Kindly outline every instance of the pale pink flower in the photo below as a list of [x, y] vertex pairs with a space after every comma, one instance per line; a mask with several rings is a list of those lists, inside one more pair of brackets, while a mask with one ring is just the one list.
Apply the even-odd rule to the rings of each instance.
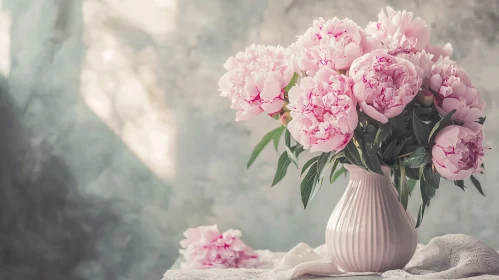
[[[407, 49], [409, 45], [412, 51], [421, 51], [428, 44], [430, 37], [430, 30], [423, 19], [418, 17], [414, 18], [412, 12], [402, 11], [396, 11], [391, 7], [387, 5], [386, 12], [383, 9], [378, 15], [378, 21], [369, 23], [366, 28], [366, 33], [370, 35], [381, 42], [386, 46], [392, 44], [393, 46], [393, 41], [408, 43], [403, 49]], [[404, 36], [398, 36], [397, 33], [398, 33]]]
[[474, 122], [464, 123], [464, 126], [451, 125], [441, 130], [437, 135], [435, 139], [435, 143], [432, 149], [432, 162], [437, 172], [443, 177], [450, 180], [464, 180], [472, 174], [480, 172], [480, 167], [482, 163], [484, 155], [484, 149], [483, 145], [484, 139], [483, 126]]
[[288, 123], [287, 127], [294, 139], [312, 152], [318, 151], [325, 152], [342, 150], [349, 142], [358, 123], [358, 115], [356, 109], [356, 102], [351, 92], [351, 81], [349, 77], [339, 74], [335, 71], [328, 68], [321, 68], [314, 77], [306, 77], [301, 80], [299, 85], [292, 88], [289, 92], [289, 99], [290, 103], [288, 106], [291, 112], [292, 120]]
[[386, 54], [386, 50], [375, 50], [355, 60], [350, 68], [349, 75], [353, 81], [353, 92], [362, 110], [369, 116], [382, 123], [387, 123], [389, 118], [395, 117], [401, 113], [409, 102], [411, 102], [420, 89], [422, 80], [419, 76], [413, 63], [404, 58]]
[[416, 52], [415, 48], [414, 43], [407, 39], [405, 35], [398, 30], [392, 35], [387, 35], [379, 48], [386, 49], [388, 54], [395, 55], [404, 54], [408, 54]]
[[453, 120], [459, 120], [464, 122], [475, 121], [480, 117], [484, 115], [485, 103], [477, 90], [472, 84], [468, 74], [462, 68], [458, 67], [454, 61], [447, 59], [440, 59], [433, 67], [429, 77], [429, 87], [435, 94], [435, 106], [437, 110], [441, 115], [445, 115], [456, 108], [456, 112], [452, 117]]
[[363, 30], [354, 22], [348, 18], [340, 20], [336, 18], [326, 21], [322, 18], [314, 21], [312, 26], [303, 35], [299, 36], [297, 42], [289, 48], [294, 52], [298, 68], [305, 72], [307, 75], [312, 76], [321, 68], [326, 67], [335, 70], [343, 70], [349, 68], [353, 60], [375, 47], [371, 45], [375, 42], [366, 37]]
[[420, 51], [422, 52], [408, 53], [402, 53], [398, 55], [398, 56], [406, 59], [413, 63], [415, 67], [417, 73], [420, 78], [422, 79], [423, 83], [427, 78], [432, 68], [433, 64], [434, 64], [432, 60], [433, 56], [433, 54], [429, 53], [424, 50]]
[[224, 66], [227, 71], [222, 77], [219, 82], [220, 95], [231, 99], [231, 108], [236, 110], [236, 121], [243, 120], [247, 120], [263, 112], [272, 115], [281, 110], [284, 104], [284, 89], [291, 79], [294, 71], [290, 64], [289, 53], [287, 49], [280, 46], [268, 46], [252, 45], [246, 48], [244, 52], [240, 52], [228, 59]]
[[435, 62], [437, 61], [441, 58], [449, 58], [452, 56], [453, 52], [453, 47], [452, 47], [451, 43], [446, 43], [444, 46], [440, 47], [429, 44], [425, 47], [425, 50], [429, 53], [433, 54], [433, 59], [431, 59]]
[[183, 255], [184, 261], [181, 265], [182, 268], [198, 269], [221, 268], [256, 268], [259, 264], [258, 255], [240, 239], [242, 235], [239, 230], [229, 230], [221, 234], [215, 224], [211, 226], [202, 226], [195, 228], [190, 228], [184, 232], [185, 239], [180, 242], [182, 248], [179, 252]]

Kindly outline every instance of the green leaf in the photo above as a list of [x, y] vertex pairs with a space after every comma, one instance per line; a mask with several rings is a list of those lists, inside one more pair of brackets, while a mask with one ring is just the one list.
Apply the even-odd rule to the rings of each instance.
[[375, 146], [379, 146], [379, 144], [387, 138], [391, 133], [391, 128], [388, 126], [383, 126], [382, 124], [378, 130], [375, 137], [374, 144]]
[[424, 147], [418, 147], [405, 161], [405, 165], [406, 165], [411, 168], [419, 168], [419, 167], [424, 165], [430, 161], [430, 156], [429, 154]]
[[374, 146], [374, 144], [372, 144], [364, 143], [363, 148], [363, 152], [362, 156], [363, 162], [369, 170], [378, 174], [382, 175], [384, 174], [382, 168], [381, 169], [381, 164], [378, 158], [378, 152], [377, 154], [378, 147]]
[[421, 119], [424, 121], [429, 121], [439, 114], [438, 113], [434, 107], [435, 106], [432, 106], [427, 108], [423, 107], [416, 107], [414, 110], [414, 111], [419, 117]]
[[286, 147], [286, 153], [287, 153], [290, 160], [297, 168], [299, 168], [298, 164], [298, 160], [296, 156], [292, 150], [288, 147]]
[[253, 150], [249, 160], [247, 164], [248, 169], [251, 165], [259, 155], [266, 145], [270, 143], [274, 137], [278, 134], [282, 134], [282, 132], [285, 128], [284, 126], [280, 126], [266, 134], [261, 140], [255, 147]]
[[454, 180], [454, 185], [458, 186], [460, 188], [464, 191], [465, 190], [465, 186], [463, 180]]
[[416, 137], [419, 143], [426, 146], [428, 145], [428, 141], [430, 133], [430, 128], [428, 124], [424, 122], [420, 119], [419, 119], [414, 110], [413, 115], [413, 130]]
[[438, 188], [440, 180], [440, 175], [437, 173], [433, 173], [431, 164], [429, 164], [420, 167], [420, 191], [423, 202], [419, 210], [416, 227], [419, 227], [421, 225], [426, 207], [430, 205], [430, 200], [434, 197], [435, 193]]
[[479, 192], [481, 194], [484, 196], [485, 196], [485, 195], [482, 188], [480, 183], [476, 177], [475, 178], [472, 174], [470, 178], [471, 180], [471, 181], [475, 187]]
[[337, 159], [334, 159], [334, 163], [331, 169], [330, 176], [329, 178], [331, 185], [334, 181], [334, 175], [337, 167], [339, 163], [339, 158], [335, 158]]
[[338, 179], [342, 174], [346, 174], [347, 171], [345, 167], [343, 166], [342, 165], [341, 169], [335, 172], [334, 175], [330, 181], [332, 183]]
[[286, 129], [285, 134], [285, 143], [286, 147], [287, 147], [291, 148], [291, 135], [288, 129], [287, 131]]
[[275, 150], [278, 151], [278, 147], [281, 136], [285, 129], [285, 127], [283, 126], [279, 127], [282, 128], [281, 130], [277, 131], [274, 135], [272, 139], [273, 139], [273, 142]]
[[456, 109], [453, 109], [452, 111], [448, 113], [448, 114], [435, 124], [430, 132], [429, 136], [429, 140], [430, 146], [433, 142], [434, 138], [435, 138], [437, 133], [446, 126], [450, 124], [452, 115], [456, 112]]
[[287, 153], [289, 158], [294, 165], [298, 168], [298, 161], [297, 157], [291, 148], [291, 136], [289, 130], [286, 129], [285, 134], [285, 149]]
[[318, 181], [319, 185], [322, 185], [323, 179], [324, 176], [326, 172], [325, 168], [330, 162], [332, 154], [331, 152], [325, 152], [327, 153], [322, 153], [319, 157], [318, 161], [317, 162], [317, 167], [316, 180]]
[[282, 180], [285, 176], [287, 172], [287, 170], [291, 162], [286, 152], [283, 152], [279, 158], [278, 163], [277, 169], [272, 183], [272, 186], [274, 186]]
[[[279, 158], [278, 162], [278, 166], [276, 171], [272, 185], [273, 186], [277, 184], [278, 182], [284, 178], [287, 172], [287, 170], [289, 166], [292, 161], [289, 157], [287, 151], [284, 151]], [[304, 147], [300, 145], [296, 145], [298, 146], [291, 147], [291, 153], [297, 156], [302, 152], [304, 151]]]
[[394, 159], [396, 155], [395, 151], [397, 146], [397, 141], [395, 140], [393, 141], [392, 141], [387, 145], [382, 153], [382, 157], [384, 162], [388, 162], [393, 160]]
[[384, 150], [382, 154], [383, 162], [387, 163], [392, 161], [397, 157], [404, 147], [407, 142], [408, 139], [404, 139], [400, 143], [396, 140], [394, 140], [388, 144], [388, 145]]
[[360, 156], [360, 154], [352, 139], [347, 145], [345, 149], [343, 150], [345, 154], [345, 156], [351, 163], [356, 165], [359, 166], [364, 167], [364, 165]]
[[406, 211], [408, 203], [408, 198], [410, 193], [408, 185], [407, 178], [405, 172], [405, 165], [402, 163], [399, 164], [400, 175], [399, 180], [400, 180], [399, 187], [400, 185], [399, 200]]
[[412, 153], [418, 149], [418, 148], [422, 146], [418, 144], [408, 144], [403, 147], [405, 148], [403, 148], [401, 153], [404, 154], [408, 154]]
[[484, 117], [480, 117], [477, 122], [478, 123], [483, 125], [486, 120], [486, 116]]
[[408, 178], [416, 180], [419, 180], [419, 168], [412, 168], [406, 167], [406, 174]]
[[374, 144], [377, 133], [377, 131], [376, 127], [371, 124], [369, 124], [363, 132], [363, 138], [365, 142], [370, 144]]
[[[413, 193], [412, 192], [414, 189], [416, 185], [417, 181], [418, 180], [413, 179], [409, 179], [408, 181], [409, 195]], [[406, 176], [407, 174], [407, 167], [406, 169]]]
[[293, 152], [296, 156], [297, 157], [305, 150], [303, 146], [300, 144], [298, 144], [294, 147], [292, 147], [296, 149], [292, 150]]
[[317, 161], [319, 157], [320, 156], [315, 156], [317, 157], [314, 157], [307, 161], [302, 168], [301, 174], [303, 174], [308, 168], [309, 167], [315, 162], [317, 162]]
[[394, 127], [399, 130], [403, 132], [405, 131], [405, 127], [406, 123], [405, 119], [400, 115], [393, 118], [389, 119], [389, 123]]
[[324, 152], [320, 154], [318, 160], [317, 159], [318, 164], [318, 168], [317, 169], [319, 170], [323, 168], [325, 168], [324, 167], [328, 161], [330, 156], [331, 152]]
[[280, 114], [278, 113], [274, 113], [276, 114], [272, 115], [272, 118], [276, 120], [279, 120], [280, 116]]
[[420, 183], [422, 194], [426, 196], [428, 202], [428, 204], [430, 199], [434, 197], [436, 191], [439, 187], [440, 180], [440, 176], [438, 173], [434, 173], [432, 170], [432, 166], [431, 164], [427, 164], [427, 165], [420, 167]]
[[[392, 170], [394, 178], [393, 177], [394, 185], [400, 197], [401, 186], [400, 188], [400, 181], [401, 183], [400, 176], [400, 168], [397, 169], [394, 169]], [[397, 165], [398, 167], [398, 164]]]
[[312, 200], [314, 196], [317, 191], [317, 184], [316, 177], [317, 167], [318, 163], [316, 162], [311, 165], [311, 166], [308, 172], [303, 179], [300, 186], [301, 192], [301, 197], [303, 205], [305, 209], [310, 201]]
[[423, 218], [426, 205], [423, 203], [420, 207], [418, 213], [416, 228], [420, 227], [420, 226], [422, 223]]
[[295, 72], [292, 77], [292, 78], [288, 84], [285, 88], [285, 92], [289, 92], [289, 91], [292, 87], [296, 85], [296, 82], [299, 76], [296, 72]]

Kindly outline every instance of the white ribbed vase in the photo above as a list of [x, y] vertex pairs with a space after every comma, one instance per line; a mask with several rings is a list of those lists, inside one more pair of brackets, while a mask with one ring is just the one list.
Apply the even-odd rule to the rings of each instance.
[[350, 179], [347, 189], [335, 208], [328, 222], [326, 232], [326, 243], [331, 260], [341, 269], [346, 272], [383, 272], [389, 270], [403, 268], [411, 258], [416, 248], [417, 242], [417, 234], [414, 221], [398, 201], [398, 194], [390, 179], [390, 169], [385, 166], [381, 167], [386, 175], [381, 175], [369, 172], [357, 166], [345, 164], [345, 168], [350, 172]]

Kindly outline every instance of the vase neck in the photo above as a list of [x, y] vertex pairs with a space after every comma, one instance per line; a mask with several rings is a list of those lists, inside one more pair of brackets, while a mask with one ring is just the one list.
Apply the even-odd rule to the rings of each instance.
[[372, 181], [390, 181], [390, 168], [387, 166], [382, 166], [382, 169], [384, 173], [384, 175], [376, 174], [378, 173], [371, 172], [361, 167], [355, 165], [349, 164], [344, 164], [345, 168], [349, 171], [350, 175], [350, 180], [355, 181], [363, 181], [367, 180]]

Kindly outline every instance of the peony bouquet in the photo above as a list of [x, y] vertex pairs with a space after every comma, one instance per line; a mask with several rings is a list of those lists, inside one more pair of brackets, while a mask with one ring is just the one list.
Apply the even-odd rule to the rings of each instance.
[[350, 19], [319, 19], [289, 47], [252, 45], [228, 59], [224, 66], [227, 71], [219, 81], [220, 95], [231, 99], [231, 108], [236, 111], [236, 121], [249, 119], [263, 113], [279, 121], [281, 126], [266, 134], [253, 150], [248, 165], [252, 164], [264, 147], [272, 141], [276, 149], [283, 133], [285, 140], [285, 150], [280, 156], [272, 185], [277, 184], [286, 174], [290, 164], [298, 166], [298, 157], [305, 150], [318, 154], [302, 166], [301, 197], [305, 208], [316, 193], [328, 172], [331, 183], [346, 170], [339, 163], [353, 164], [375, 173], [383, 174], [382, 165], [389, 166], [402, 205], [406, 208], [409, 195], [418, 180], [420, 185], [422, 200], [416, 226], [421, 224], [425, 210], [438, 187], [442, 176], [464, 190], [466, 178], [483, 194], [480, 184], [474, 174], [481, 173], [485, 148], [483, 127], [485, 103], [466, 72], [450, 59], [453, 50], [449, 43], [441, 47], [430, 45], [430, 31], [424, 20], [406, 11], [396, 11], [389, 7], [379, 13], [377, 22], [371, 22], [363, 29]]

